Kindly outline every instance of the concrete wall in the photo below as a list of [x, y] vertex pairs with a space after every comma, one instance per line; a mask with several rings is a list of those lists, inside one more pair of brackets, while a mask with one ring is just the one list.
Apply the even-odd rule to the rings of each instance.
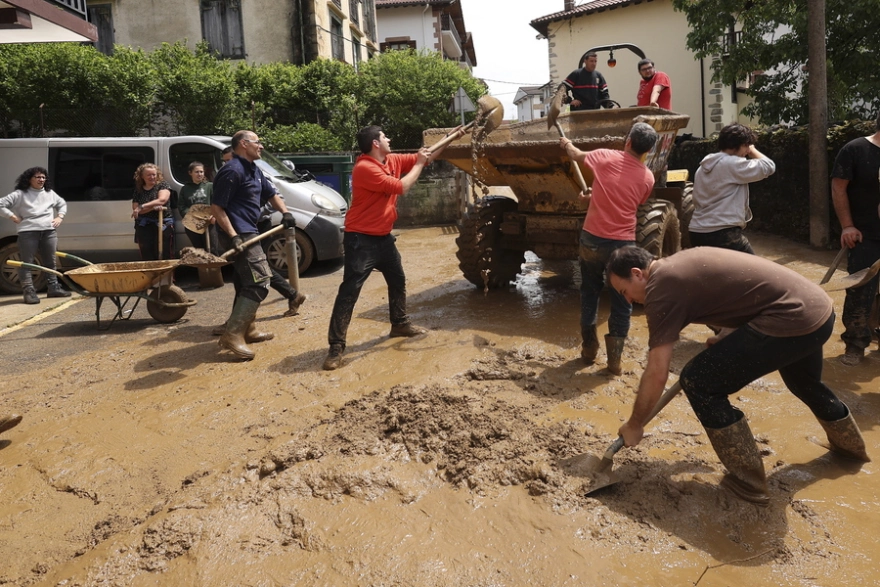
[[[654, 61], [657, 69], [668, 74], [672, 84], [672, 110], [691, 116], [690, 124], [680, 132], [702, 136], [710, 134], [725, 124], [737, 120], [737, 108], [731, 101], [730, 87], [715, 87], [711, 82], [710, 63], [697, 60], [685, 45], [689, 28], [685, 14], [674, 11], [670, 0], [656, 0], [579, 17], [572, 20], [551, 23], [548, 30], [550, 67], [550, 76], [555, 87], [572, 71], [580, 66], [578, 62], [585, 50], [596, 46], [627, 43], [636, 44]], [[600, 52], [598, 69], [605, 77], [609, 86], [610, 97], [624, 107], [635, 105], [640, 78], [637, 68], [638, 56], [627, 49], [614, 52], [617, 63], [613, 69], [607, 66], [608, 52]]]

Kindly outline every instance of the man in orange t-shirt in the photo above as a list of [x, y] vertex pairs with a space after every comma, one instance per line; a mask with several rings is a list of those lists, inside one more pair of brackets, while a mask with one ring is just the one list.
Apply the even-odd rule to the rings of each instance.
[[411, 337], [426, 333], [426, 330], [412, 324], [406, 312], [405, 276], [399, 252], [395, 244], [396, 237], [390, 234], [397, 216], [396, 202], [399, 196], [405, 194], [415, 184], [426, 164], [433, 160], [443, 149], [432, 152], [423, 147], [415, 154], [391, 154], [390, 141], [379, 126], [368, 126], [358, 132], [357, 141], [362, 153], [356, 161], [352, 174], [352, 203], [346, 216], [344, 242], [344, 275], [333, 308], [328, 332], [329, 352], [323, 364], [324, 370], [333, 370], [342, 366], [342, 354], [345, 348], [347, 331], [357, 299], [366, 280], [374, 269], [381, 272], [387, 284], [391, 326], [390, 337]]
[[[654, 176], [641, 161], [642, 156], [653, 148], [657, 140], [657, 132], [647, 123], [635, 123], [627, 137], [623, 151], [600, 149], [584, 152], [573, 145], [570, 140], [563, 138], [559, 142], [572, 161], [582, 163], [593, 170], [592, 195], [581, 194], [581, 198], [589, 199], [590, 203], [580, 237], [579, 262], [581, 273], [581, 304], [582, 360], [589, 365], [594, 363], [598, 351], [597, 318], [599, 297], [605, 283], [605, 265], [611, 253], [617, 248], [635, 245], [635, 232], [638, 207], [648, 199], [654, 186]], [[618, 376], [621, 372], [621, 360], [624, 343], [630, 326], [631, 304], [615, 291], [611, 289], [611, 313], [608, 321], [609, 333], [605, 338], [608, 371]]]

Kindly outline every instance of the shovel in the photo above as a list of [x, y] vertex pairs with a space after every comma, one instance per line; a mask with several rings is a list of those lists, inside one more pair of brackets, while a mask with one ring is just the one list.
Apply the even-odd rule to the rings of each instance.
[[[585, 495], [589, 495], [601, 489], [617, 483], [620, 479], [612, 470], [614, 456], [624, 445], [624, 438], [620, 435], [615, 442], [609, 447], [601, 459], [593, 456], [589, 457], [591, 462], [587, 464], [587, 469], [592, 468], [591, 474], [593, 478], [593, 483]], [[666, 390], [648, 416], [643, 425], [647, 425], [681, 390], [680, 382], [676, 381], [676, 383]]]
[[848, 275], [832, 279], [822, 284], [822, 288], [826, 291], [831, 292], [860, 287], [868, 283], [880, 270], [880, 259], [869, 267]]
[[[564, 84], [560, 84], [556, 92], [551, 100], [550, 107], [547, 117], [547, 128], [549, 129], [555, 126], [562, 138], [567, 138], [562, 128], [557, 119], [563, 107], [563, 100], [566, 92]], [[575, 172], [575, 178], [583, 194], [588, 194], [588, 188], [580, 168], [576, 162], [572, 161], [572, 166]]]
[[[207, 288], [211, 288], [222, 287], [225, 283], [220, 268], [216, 267], [208, 267], [200, 266], [197, 267], [200, 285], [200, 287]], [[210, 227], [206, 226], [204, 233], [205, 237], [205, 247], [209, 254], [211, 250], [210, 231]]]
[[442, 139], [428, 148], [430, 153], [440, 150], [472, 129], [477, 122], [484, 121], [482, 125], [478, 128], [478, 135], [477, 140], [490, 133], [498, 127], [502, 123], [504, 112], [502, 104], [495, 98], [488, 95], [484, 95], [478, 101], [478, 115], [472, 122], [447, 135]]
[[837, 254], [831, 265], [826, 273], [820, 282], [820, 286], [826, 284], [831, 278], [837, 269], [840, 264], [842, 260], [846, 255], [847, 251], [847, 247], [843, 246]]
[[[229, 258], [237, 253], [236, 249], [230, 249], [218, 257], [206, 252], [201, 249], [195, 249], [191, 247], [187, 247], [181, 251], [181, 258], [178, 264], [201, 268], [221, 267], [230, 263]], [[243, 247], [248, 247], [284, 229], [284, 225], [280, 224], [267, 231], [243, 242]]]

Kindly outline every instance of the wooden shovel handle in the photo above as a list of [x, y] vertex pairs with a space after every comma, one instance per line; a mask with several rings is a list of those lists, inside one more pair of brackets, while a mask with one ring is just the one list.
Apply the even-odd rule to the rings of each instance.
[[[643, 426], [647, 424], [654, 419], [659, 412], [668, 405], [673, 398], [681, 391], [681, 386], [678, 380], [670, 388], [663, 393], [643, 424]], [[624, 446], [624, 440], [622, 436], [618, 436], [617, 440], [609, 447], [603, 457], [603, 459], [613, 459], [614, 455]]]
[[476, 119], [456, 131], [447, 135], [442, 139], [428, 148], [429, 153], [433, 153], [445, 147], [455, 140], [463, 136], [467, 133], [476, 122]]
[[[575, 178], [580, 188], [582, 193], [588, 193], [588, 188], [578, 163], [571, 159], [572, 166], [575, 172]], [[567, 138], [560, 124], [556, 121], [554, 123], [559, 133], [562, 138]]]
[[[271, 229], [242, 243], [242, 246], [246, 248], [259, 241], [284, 229], [284, 224], [279, 224]], [[233, 248], [222, 254], [221, 256], [225, 261], [231, 256], [237, 253], [236, 249]]]

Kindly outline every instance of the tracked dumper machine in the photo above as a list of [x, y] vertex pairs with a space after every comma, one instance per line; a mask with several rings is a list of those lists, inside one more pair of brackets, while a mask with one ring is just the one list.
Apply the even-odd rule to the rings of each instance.
[[[622, 150], [629, 130], [634, 122], [646, 122], [658, 131], [659, 139], [653, 150], [646, 155], [645, 162], [660, 183], [678, 131], [688, 125], [688, 116], [652, 107], [636, 107], [563, 113], [556, 118], [559, 128], [548, 127], [548, 119], [500, 125], [491, 132], [462, 136], [451, 142], [439, 156], [471, 175], [476, 187], [465, 204], [461, 223], [457, 254], [464, 277], [481, 289], [506, 287], [519, 273], [527, 250], [546, 260], [577, 260], [580, 233], [588, 205], [578, 198], [580, 188], [574, 165], [559, 146], [560, 131], [582, 150], [605, 148]], [[666, 187], [655, 187], [652, 197], [638, 210], [637, 243], [658, 256], [670, 255], [687, 245], [687, 225], [694, 210], [686, 172], [670, 172]], [[452, 129], [430, 129], [424, 132], [424, 145], [430, 147], [446, 137]], [[592, 174], [587, 167], [579, 167], [588, 186], [592, 183]], [[493, 193], [493, 186], [507, 186], [506, 197]]]

